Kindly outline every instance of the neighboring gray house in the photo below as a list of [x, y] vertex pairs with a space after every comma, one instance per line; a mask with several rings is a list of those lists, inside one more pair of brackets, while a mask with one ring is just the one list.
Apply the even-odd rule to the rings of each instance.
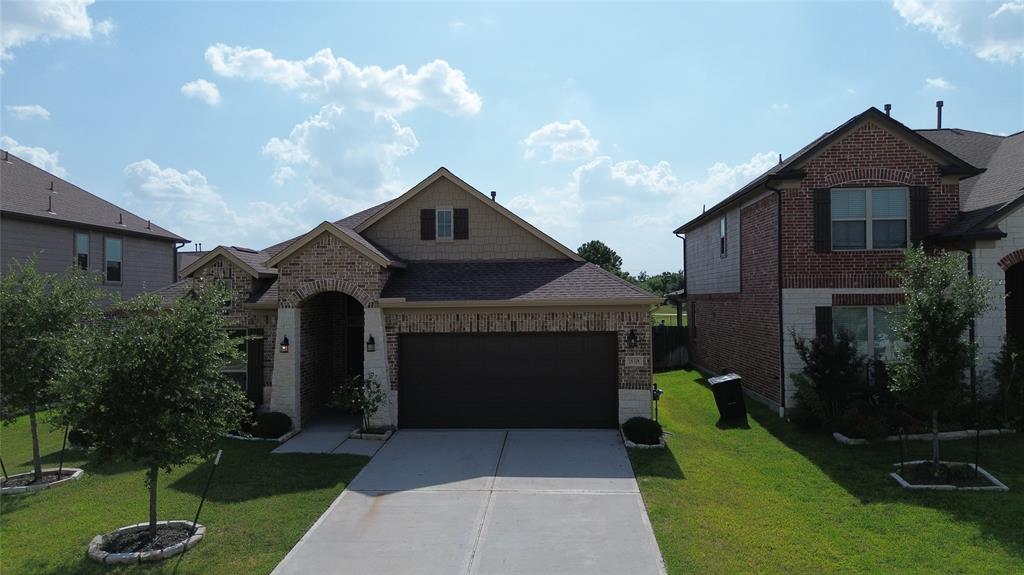
[[59, 273], [74, 265], [103, 274], [103, 288], [118, 292], [126, 298], [145, 292], [156, 291], [176, 281], [178, 273], [176, 252], [187, 240], [25, 161], [4, 150], [0, 151], [0, 273], [4, 273], [13, 260], [24, 261], [35, 254], [40, 272]]

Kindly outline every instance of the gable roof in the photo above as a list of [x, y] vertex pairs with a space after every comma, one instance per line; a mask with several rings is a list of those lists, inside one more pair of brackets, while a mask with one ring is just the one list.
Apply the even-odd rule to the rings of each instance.
[[142, 236], [155, 239], [184, 243], [188, 240], [93, 194], [4, 150], [0, 156], [0, 212], [6, 215], [61, 224], [106, 230], [120, 234]]
[[780, 163], [772, 167], [756, 178], [700, 215], [679, 227], [673, 232], [677, 234], [693, 228], [711, 218], [729, 206], [773, 180], [802, 177], [802, 172], [798, 169], [804, 161], [808, 160], [843, 136], [855, 127], [866, 121], [873, 121], [907, 139], [911, 144], [932, 156], [942, 164], [943, 173], [949, 175], [974, 176], [982, 172], [983, 170], [875, 108], [871, 107], [848, 120], [834, 129], [823, 134]]
[[273, 267], [308, 244], [320, 237], [323, 233], [328, 233], [345, 243], [372, 261], [384, 267], [404, 267], [404, 263], [383, 251], [351, 229], [339, 226], [331, 222], [324, 221], [315, 228], [291, 242], [268, 258], [264, 265], [268, 267]]
[[380, 208], [353, 227], [354, 231], [360, 233], [368, 229], [403, 204], [441, 178], [446, 178], [469, 195], [474, 196], [484, 204], [510, 220], [573, 261], [584, 261], [579, 255], [524, 220], [497, 202], [493, 200], [453, 174], [443, 166], [408, 191], [392, 201], [376, 207]]
[[195, 260], [181, 270], [180, 275], [185, 277], [190, 275], [218, 257], [222, 256], [247, 272], [254, 278], [276, 276], [278, 271], [264, 264], [269, 256], [265, 252], [234, 246], [218, 246]]

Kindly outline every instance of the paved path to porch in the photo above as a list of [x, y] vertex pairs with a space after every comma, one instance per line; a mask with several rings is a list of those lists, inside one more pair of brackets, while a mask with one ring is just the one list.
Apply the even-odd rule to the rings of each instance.
[[384, 442], [371, 440], [350, 439], [349, 434], [360, 426], [357, 419], [349, 420], [340, 419], [316, 421], [304, 427], [302, 431], [272, 451], [272, 453], [305, 453], [350, 454], [373, 456], [382, 446]]
[[532, 574], [616, 574], [657, 575], [666, 572], [620, 435], [612, 430], [422, 431], [401, 430], [393, 436], [274, 570], [274, 575], [320, 574], [437, 575]]

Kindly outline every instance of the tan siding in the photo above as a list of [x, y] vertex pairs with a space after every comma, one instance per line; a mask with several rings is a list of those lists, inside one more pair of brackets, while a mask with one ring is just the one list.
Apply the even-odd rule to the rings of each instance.
[[[364, 236], [402, 259], [413, 260], [485, 260], [508, 259], [566, 259], [564, 255], [523, 228], [488, 206], [478, 198], [466, 192], [447, 179], [441, 178], [363, 232]], [[469, 208], [469, 239], [448, 241], [420, 240], [420, 210], [440, 207]]]

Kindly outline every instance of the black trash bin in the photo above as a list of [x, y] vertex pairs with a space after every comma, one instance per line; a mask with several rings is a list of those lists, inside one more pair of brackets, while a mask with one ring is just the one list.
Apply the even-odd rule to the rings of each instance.
[[742, 388], [742, 380], [740, 376], [734, 373], [723, 375], [707, 379], [707, 381], [713, 392], [720, 415], [721, 421], [745, 421], [747, 416]]

